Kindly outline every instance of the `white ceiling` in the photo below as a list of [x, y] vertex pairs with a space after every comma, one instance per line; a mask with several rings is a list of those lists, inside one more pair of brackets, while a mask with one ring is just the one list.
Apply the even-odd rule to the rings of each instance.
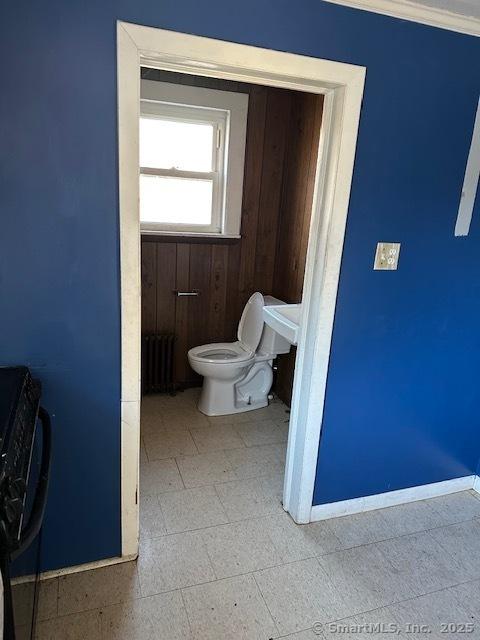
[[409, 0], [417, 5], [422, 5], [439, 9], [443, 9], [464, 16], [474, 17], [480, 19], [480, 0]]

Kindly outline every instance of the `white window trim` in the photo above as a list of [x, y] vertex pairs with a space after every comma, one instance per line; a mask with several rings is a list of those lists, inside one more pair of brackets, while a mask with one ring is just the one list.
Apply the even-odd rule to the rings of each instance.
[[213, 161], [211, 170], [203, 172], [189, 170], [167, 169], [140, 166], [140, 175], [153, 175], [212, 180], [213, 185], [212, 200], [212, 215], [211, 224], [203, 225], [188, 223], [153, 223], [141, 222], [141, 232], [160, 233], [164, 232], [203, 233], [217, 235], [223, 232], [225, 212], [225, 169], [226, 165], [225, 146], [229, 122], [229, 112], [225, 110], [213, 109], [195, 106], [174, 104], [156, 101], [141, 100], [141, 117], [159, 117], [163, 119], [195, 123], [206, 123], [214, 126], [213, 136], [218, 136], [212, 149]]
[[297, 522], [309, 522], [312, 516], [312, 502], [340, 268], [366, 70], [365, 67], [243, 45], [118, 21], [117, 26], [120, 251], [121, 297], [121, 483], [122, 561], [138, 553], [138, 486], [140, 439], [140, 347], [141, 323], [140, 232], [138, 202], [138, 124], [140, 100], [140, 65], [166, 70], [310, 92], [324, 95], [324, 116], [321, 132], [305, 274], [300, 336], [298, 343], [284, 485], [284, 507]]
[[212, 208], [219, 213], [212, 221], [212, 225], [202, 227], [198, 225], [141, 225], [142, 232], [164, 235], [186, 235], [224, 237], [240, 237], [247, 119], [248, 111], [248, 94], [189, 86], [141, 79], [141, 108], [154, 112], [156, 102], [204, 108], [208, 112], [216, 111], [221, 113], [228, 112], [228, 119], [220, 143], [225, 149], [224, 170], [219, 175], [219, 186], [213, 191], [217, 201]]

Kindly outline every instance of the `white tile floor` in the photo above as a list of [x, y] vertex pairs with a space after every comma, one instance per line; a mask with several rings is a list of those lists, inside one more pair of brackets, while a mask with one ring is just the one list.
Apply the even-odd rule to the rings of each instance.
[[[439, 498], [298, 527], [280, 507], [288, 418], [285, 406], [276, 401], [268, 409], [209, 420], [195, 409], [196, 389], [172, 397], [146, 397], [142, 409], [141, 502], [141, 543], [139, 561], [54, 579], [42, 584], [38, 636], [40, 640], [267, 640], [275, 638], [332, 640], [332, 636], [367, 639], [370, 635], [392, 636], [391, 629], [412, 638], [480, 637], [480, 498], [470, 491]], [[427, 624], [430, 633], [419, 627], [407, 626]]]

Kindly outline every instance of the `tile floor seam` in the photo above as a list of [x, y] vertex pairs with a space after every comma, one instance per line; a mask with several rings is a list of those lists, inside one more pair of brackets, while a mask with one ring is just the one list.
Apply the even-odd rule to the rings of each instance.
[[[110, 607], [122, 605], [131, 602], [156, 597], [156, 596], [180, 592], [183, 600], [183, 592], [184, 590], [212, 583], [230, 580], [234, 578], [251, 575], [273, 621], [274, 619], [266, 602], [262, 591], [256, 579], [256, 574], [269, 569], [285, 565], [278, 565], [275, 567], [270, 567], [263, 569], [247, 572], [213, 580], [206, 581], [172, 589], [130, 598], [99, 607], [94, 607], [59, 615], [47, 621], [65, 618], [76, 615], [89, 612], [97, 612], [101, 614], [104, 610]], [[328, 620], [323, 624], [328, 624], [345, 620], [355, 616], [367, 614], [399, 604], [412, 601], [425, 596], [443, 592], [456, 587], [472, 583], [479, 582], [480, 578], [474, 578], [469, 580], [460, 582], [444, 587], [423, 593], [407, 598], [396, 600], [388, 605], [384, 605], [339, 618]], [[308, 631], [312, 627], [300, 628], [296, 632]], [[304, 560], [285, 563], [286, 565], [307, 560]], [[313, 557], [310, 559], [319, 560]], [[324, 569], [319, 565], [322, 570]], [[276, 628], [278, 628], [274, 622]]]
[[[338, 549], [321, 554], [319, 555], [330, 555], [342, 551], [346, 551], [363, 547], [370, 546], [380, 543], [398, 539], [417, 534], [425, 533], [441, 529], [452, 527], [457, 525], [475, 520], [480, 520], [480, 516], [476, 516], [451, 523], [440, 525], [426, 529], [421, 529], [386, 538], [380, 538], [377, 540], [347, 547], [342, 547]], [[307, 526], [316, 522], [327, 522], [330, 520], [322, 520], [320, 521], [314, 521], [305, 525], [297, 525], [300, 526]], [[349, 516], [341, 516], [345, 518]]]
[[[208, 560], [212, 569], [214, 576], [215, 574], [216, 580], [214, 581], [218, 581], [220, 579], [215, 569], [214, 563], [210, 554], [208, 550], [208, 547], [202, 538], [202, 547], [203, 545]], [[226, 526], [224, 525], [218, 525], [221, 526]]]
[[181, 588], [176, 591], [179, 591], [185, 613], [187, 619], [187, 623], [189, 628], [190, 634], [189, 634], [192, 639], [194, 634], [193, 631], [193, 626], [189, 616], [188, 609], [186, 605], [183, 593], [183, 589]]
[[[54, 580], [56, 581], [56, 594], [55, 603], [56, 617], [58, 617], [59, 607], [59, 578], [55, 578]], [[39, 594], [40, 592], [40, 586], [39, 588]]]
[[[141, 433], [140, 440], [140, 449], [143, 449], [145, 455], [147, 459], [147, 463], [150, 463], [149, 457], [147, 451], [145, 444], [144, 438], [142, 434]], [[141, 427], [140, 430], [141, 432]]]
[[[461, 585], [475, 582], [479, 580], [479, 578], [475, 578], [469, 580], [456, 582], [441, 588], [417, 594], [409, 598], [405, 598], [393, 601], [387, 604], [375, 608], [357, 612], [350, 615], [335, 619], [326, 620], [321, 624], [328, 624], [338, 622], [356, 616], [370, 613], [406, 602], [412, 601], [425, 596], [457, 587]], [[307, 558], [302, 560], [285, 563], [276, 567], [270, 567], [252, 572], [255, 579], [256, 574], [281, 566], [286, 566], [312, 559], [315, 560], [322, 572], [326, 573], [319, 560], [319, 557], [314, 557], [312, 558]], [[331, 584], [331, 587], [336, 594], [342, 599], [342, 594], [334, 584]], [[297, 633], [310, 630], [313, 627], [306, 627], [308, 628], [296, 629], [294, 633]], [[263, 598], [263, 593], [256, 580], [255, 580], [260, 591]], [[291, 632], [282, 637], [288, 637], [293, 632]], [[330, 579], [327, 573], [327, 578]]]
[[178, 472], [184, 489], [186, 489], [185, 483], [178, 464], [177, 459], [175, 456], [173, 459], [175, 462], [176, 467]]
[[[268, 613], [272, 621], [273, 625], [276, 630], [277, 634], [277, 638], [280, 633], [280, 632], [274, 617], [259, 586], [255, 576], [255, 572], [251, 572], [257, 591], [261, 598], [264, 603]], [[274, 639], [270, 639], [268, 640], [272, 640]]]
[[[426, 596], [447, 591], [456, 587], [479, 581], [479, 577], [468, 581], [463, 581], [444, 587], [413, 596], [413, 597], [403, 599], [395, 601], [387, 605], [383, 605], [375, 608], [346, 616], [336, 619], [327, 621], [325, 624], [340, 622], [359, 615], [367, 614], [400, 604], [413, 601]], [[306, 630], [304, 628], [300, 631]]]
[[[354, 549], [370, 546], [380, 543], [398, 539], [409, 536], [451, 527], [475, 520], [480, 520], [480, 515], [463, 520], [427, 529], [421, 529], [386, 538], [380, 538], [374, 541], [350, 546], [341, 546], [337, 549], [332, 550], [317, 554], [311, 557], [320, 557]], [[152, 540], [190, 532], [201, 531], [208, 529], [252, 520], [256, 520], [272, 516], [278, 514], [266, 514], [259, 516], [250, 516], [243, 518], [231, 520], [226, 512], [222, 501], [215, 487], [237, 481], [228, 481], [224, 483], [217, 483], [210, 485], [203, 485], [200, 487], [195, 487], [192, 489], [213, 487], [227, 518], [227, 522], [215, 525], [207, 525], [203, 527], [198, 527], [177, 532], [167, 532], [163, 534], [153, 536], [149, 535], [144, 538], [146, 540]], [[306, 527], [316, 524], [316, 521], [305, 524], [298, 524], [292, 518], [291, 520], [297, 527]], [[157, 498], [166, 494], [162, 493], [160, 494], [150, 494]], [[338, 541], [338, 538], [333, 531], [332, 534]], [[159, 502], [160, 512], [164, 515]], [[328, 522], [328, 520], [324, 520], [319, 522]], [[190, 490], [190, 487], [185, 490]]]

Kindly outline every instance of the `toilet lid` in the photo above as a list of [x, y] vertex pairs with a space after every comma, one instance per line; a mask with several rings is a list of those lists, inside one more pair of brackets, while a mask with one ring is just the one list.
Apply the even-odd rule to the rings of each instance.
[[239, 323], [237, 335], [239, 341], [248, 351], [255, 352], [260, 341], [264, 325], [263, 314], [264, 299], [262, 293], [256, 292], [251, 296], [246, 305], [243, 312]]

